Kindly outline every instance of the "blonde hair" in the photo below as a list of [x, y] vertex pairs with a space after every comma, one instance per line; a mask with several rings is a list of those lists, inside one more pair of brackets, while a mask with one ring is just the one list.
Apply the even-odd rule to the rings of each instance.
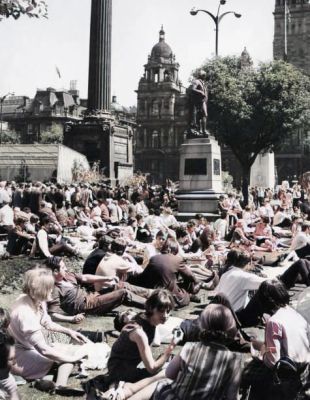
[[23, 292], [31, 297], [32, 300], [37, 301], [46, 301], [48, 298], [54, 286], [54, 279], [51, 270], [37, 266], [34, 268], [27, 271], [24, 275]]

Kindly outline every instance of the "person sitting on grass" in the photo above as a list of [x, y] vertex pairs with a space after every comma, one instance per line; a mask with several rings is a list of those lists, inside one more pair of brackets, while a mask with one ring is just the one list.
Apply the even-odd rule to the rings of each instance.
[[261, 221], [257, 223], [254, 231], [253, 235], [256, 241], [256, 249], [258, 250], [264, 251], [271, 252], [276, 249], [276, 242], [274, 236], [273, 238], [272, 230], [270, 224], [270, 220], [268, 216], [261, 216]]
[[[54, 286], [54, 280], [51, 271], [45, 268], [37, 268], [26, 271], [24, 277], [23, 294], [19, 296], [12, 306], [10, 323], [8, 328], [8, 332], [14, 339], [16, 343], [16, 362], [12, 367], [12, 373], [22, 377], [27, 380], [34, 380], [41, 379], [48, 374], [52, 367], [57, 366], [57, 374], [56, 383], [49, 382], [49, 390], [55, 391], [60, 394], [76, 394], [80, 395], [84, 392], [78, 389], [72, 390], [67, 387], [67, 381], [75, 363], [80, 362], [88, 353], [87, 348], [81, 344], [89, 342], [84, 336], [77, 332], [52, 322], [47, 313], [46, 303], [49, 299]], [[45, 329], [54, 332], [59, 332], [67, 335], [81, 346], [76, 346], [76, 351], [71, 355], [64, 353], [55, 347], [49, 345], [46, 341], [44, 334]]]
[[[188, 305], [193, 297], [200, 289], [202, 285], [194, 275], [191, 269], [186, 265], [184, 265], [182, 257], [177, 254], [179, 249], [176, 240], [169, 238], [164, 243], [161, 249], [161, 254], [156, 255], [151, 258], [148, 264], [142, 273], [132, 276], [128, 278], [129, 282], [136, 285], [152, 289], [159, 288], [163, 288], [168, 290], [172, 293], [175, 302], [178, 307], [183, 307]], [[181, 287], [178, 281], [178, 276], [181, 276], [183, 281]]]
[[[200, 335], [200, 342], [196, 343], [186, 343], [182, 349], [180, 354], [174, 357], [169, 363], [165, 372], [167, 378], [173, 381], [171, 382], [163, 381], [159, 382], [152, 397], [153, 400], [171, 400], [176, 398], [181, 400], [192, 399], [199, 399], [204, 400], [211, 399], [217, 399], [236, 400], [238, 395], [239, 386], [241, 378], [241, 370], [242, 354], [229, 351], [226, 344], [235, 337], [237, 330], [235, 320], [230, 310], [226, 307], [220, 304], [210, 304], [202, 313], [200, 319], [202, 331]], [[147, 398], [146, 393], [151, 394], [154, 388], [155, 382], [147, 388], [131, 397], [132, 400]]]
[[[251, 394], [256, 399], [263, 399], [268, 395], [275, 386], [274, 380], [275, 366], [279, 360], [284, 358], [287, 363], [294, 363], [297, 370], [297, 375], [301, 373], [305, 374], [306, 368], [310, 361], [309, 325], [302, 315], [289, 305], [290, 297], [285, 285], [280, 280], [272, 279], [262, 283], [260, 289], [260, 300], [265, 312], [271, 316], [266, 323], [264, 342], [252, 342], [253, 350], [251, 351], [254, 359], [246, 368], [247, 372], [243, 378], [243, 385], [247, 386], [251, 386]], [[289, 389], [289, 393], [285, 393], [285, 399], [292, 400], [297, 398], [297, 393], [301, 388], [300, 380], [296, 379], [291, 381]]]
[[98, 243], [97, 247], [89, 254], [84, 263], [83, 268], [83, 274], [91, 274], [95, 275], [97, 267], [108, 251], [112, 240], [109, 236], [105, 235], [101, 237], [100, 237], [97, 243]]
[[[163, 324], [167, 321], [170, 312], [174, 306], [174, 302], [170, 293], [162, 288], [153, 292], [145, 304], [145, 312], [137, 315], [123, 328], [121, 334], [115, 343], [113, 344], [110, 357], [108, 361], [108, 382], [116, 384], [117, 388], [113, 387], [106, 392], [102, 394], [104, 399], [110, 398], [113, 399], [129, 397], [146, 385], [164, 377], [164, 373], [161, 371], [164, 365], [168, 360], [175, 345], [172, 341], [160, 357], [155, 360], [152, 355], [151, 344], [155, 336], [156, 325]], [[144, 368], [136, 368], [143, 360]]]
[[[60, 321], [78, 323], [84, 319], [84, 313], [88, 314], [103, 315], [108, 312], [110, 312], [123, 303], [136, 306], [143, 308], [147, 298], [151, 294], [150, 290], [142, 288], [137, 288], [124, 282], [119, 282], [118, 278], [114, 276], [100, 276], [88, 274], [77, 274], [69, 272], [64, 262], [60, 257], [55, 256], [48, 259], [46, 263], [47, 267], [52, 271], [55, 282], [55, 286], [50, 300], [48, 303], [48, 310], [53, 319]], [[84, 284], [99, 284], [106, 287], [100, 292], [88, 292], [80, 286]]]
[[6, 332], [0, 330], [0, 399], [20, 400], [20, 397], [18, 393], [17, 386], [16, 382], [10, 371], [12, 367], [15, 363], [15, 342], [13, 337]]
[[[55, 226], [48, 216], [43, 216], [41, 223], [41, 228], [38, 232], [31, 251], [31, 256], [39, 254], [41, 258], [47, 258], [53, 255], [59, 255], [64, 254], [68, 256], [78, 256], [78, 252], [72, 246], [65, 242], [59, 233], [59, 230]], [[50, 235], [51, 234], [55, 234], [58, 236], [54, 242]]]
[[[262, 282], [267, 279], [258, 276], [253, 273], [247, 272], [246, 269], [251, 259], [243, 252], [235, 250], [231, 250], [227, 255], [226, 265], [224, 267], [224, 271], [221, 276], [218, 286], [214, 289], [216, 294], [221, 293], [225, 294], [231, 305], [233, 310], [238, 313], [245, 309], [250, 300], [249, 295], [249, 291], [257, 290]], [[248, 315], [243, 315], [244, 319], [251, 317]]]
[[10, 317], [9, 313], [6, 309], [0, 308], [0, 399], [21, 400], [17, 390], [17, 385], [15, 380], [10, 371], [12, 367], [15, 363], [15, 342], [13, 337], [7, 333], [7, 329], [10, 323]]
[[[222, 304], [210, 304], [202, 313], [200, 318], [201, 330], [200, 339], [197, 343], [190, 342], [185, 344], [180, 353], [170, 361], [166, 369], [154, 375], [133, 383], [123, 383], [116, 388], [106, 392], [102, 398], [138, 400], [159, 400], [216, 399], [237, 400], [242, 368], [241, 369], [242, 355], [231, 351], [227, 348], [227, 344], [233, 340], [237, 331], [235, 320], [230, 310]], [[168, 346], [169, 352], [174, 346], [174, 341]], [[125, 336], [126, 326], [121, 334]], [[105, 397], [108, 393], [112, 397]]]
[[31, 249], [35, 236], [36, 235], [27, 233], [25, 225], [27, 221], [23, 218], [18, 218], [15, 222], [15, 227], [9, 232], [8, 237], [8, 242], [6, 251], [8, 256], [14, 256], [22, 254], [26, 254], [27, 251]]

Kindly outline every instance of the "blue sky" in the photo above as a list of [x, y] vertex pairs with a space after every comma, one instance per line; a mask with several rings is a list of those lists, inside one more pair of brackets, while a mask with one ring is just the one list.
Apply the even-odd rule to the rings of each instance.
[[[0, 71], [0, 96], [11, 90], [20, 95], [34, 96], [36, 89], [51, 86], [57, 88], [68, 88], [70, 80], [77, 80], [77, 85], [82, 97], [87, 97], [90, 8], [91, 0], [47, 0], [49, 4], [49, 19], [35, 20], [22, 17], [17, 21], [10, 19], [0, 21], [0, 52], [1, 56]], [[202, 64], [204, 60], [214, 55], [215, 38], [214, 23], [206, 14], [201, 13], [194, 17], [189, 14], [191, 7], [202, 8], [216, 14], [218, 0], [113, 0], [112, 67], [112, 94], [116, 95], [120, 103], [127, 106], [136, 104], [136, 89], [153, 45], [157, 43], [159, 30], [162, 24], [166, 33], [166, 41], [171, 47], [180, 65], [180, 77], [184, 85], [187, 85], [191, 71]], [[219, 41], [219, 55], [239, 55], [245, 46], [255, 62], [272, 60], [274, 0], [228, 0], [221, 12], [233, 10], [243, 15], [239, 20], [232, 15], [227, 15], [220, 24]], [[58, 78], [55, 65], [59, 68], [62, 78]]]

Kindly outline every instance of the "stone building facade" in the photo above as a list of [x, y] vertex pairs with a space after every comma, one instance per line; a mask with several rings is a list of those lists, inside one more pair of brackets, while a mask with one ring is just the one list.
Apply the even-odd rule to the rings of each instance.
[[6, 129], [10, 132], [15, 132], [17, 136], [18, 142], [26, 144], [40, 143], [45, 134], [50, 134], [61, 138], [65, 124], [79, 121], [82, 119], [81, 114], [85, 108], [81, 106], [78, 90], [74, 89], [70, 90], [57, 90], [50, 87], [46, 89], [37, 89], [36, 93], [33, 100], [26, 96], [13, 96], [9, 97], [3, 102], [2, 113], [2, 120], [8, 123]]
[[179, 65], [176, 60], [171, 48], [165, 41], [165, 33], [162, 27], [159, 33], [159, 42], [153, 46], [151, 53], [148, 58], [148, 62], [144, 66], [144, 74], [139, 83], [137, 93], [137, 129], [135, 137], [135, 169], [148, 174], [150, 183], [162, 183], [168, 178], [175, 180], [179, 180], [179, 148], [183, 141], [187, 123], [186, 106], [187, 101], [184, 89], [179, 79]]
[[[308, 74], [310, 73], [310, 5], [309, 0], [286, 0], [287, 8], [287, 16], [286, 20], [287, 32], [286, 38], [287, 46], [287, 61], [291, 63], [296, 67], [301, 69]], [[276, 0], [274, 15], [274, 40], [273, 51], [275, 59], [281, 59], [284, 57], [285, 49], [285, 33], [284, 0]]]
[[[307, 74], [310, 74], [310, 5], [309, 0], [286, 0], [287, 8], [287, 15], [285, 20], [285, 6], [284, 0], [276, 0], [275, 4], [274, 19], [274, 34], [273, 51], [275, 59], [281, 59], [286, 58], [287, 61]], [[310, 170], [310, 132], [305, 129], [299, 129], [286, 139], [283, 144], [282, 149], [275, 154], [276, 168], [277, 166], [278, 181], [287, 180], [291, 181], [297, 179], [303, 173]], [[286, 20], [286, 35], [285, 32], [285, 22]], [[285, 48], [287, 48], [287, 54], [285, 54]]]

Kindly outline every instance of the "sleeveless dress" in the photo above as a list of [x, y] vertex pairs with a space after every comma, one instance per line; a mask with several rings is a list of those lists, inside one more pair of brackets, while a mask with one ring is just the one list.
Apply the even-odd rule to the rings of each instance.
[[147, 336], [149, 345], [152, 343], [155, 335], [155, 326], [152, 326], [147, 320], [143, 314], [136, 316], [135, 321], [136, 325], [131, 329], [127, 329], [124, 327], [118, 340], [113, 344], [110, 357], [108, 363], [108, 367], [109, 375], [112, 381], [118, 381], [135, 382], [151, 375], [145, 368], [136, 368], [141, 361], [141, 359], [138, 347], [129, 337], [130, 333], [141, 327]]

